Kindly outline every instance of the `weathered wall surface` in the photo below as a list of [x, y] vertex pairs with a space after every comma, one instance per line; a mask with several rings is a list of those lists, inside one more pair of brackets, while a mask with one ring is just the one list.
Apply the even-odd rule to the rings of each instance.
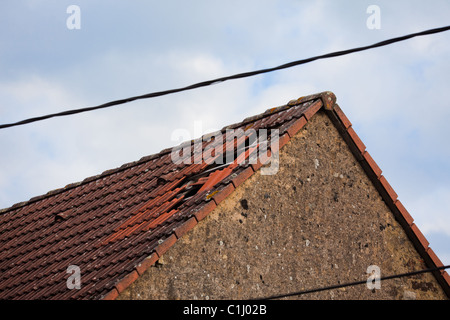
[[[254, 298], [367, 279], [367, 266], [376, 265], [380, 267], [382, 276], [418, 270], [426, 267], [416, 251], [326, 115], [320, 112], [280, 151], [280, 171], [274, 176], [263, 176], [257, 173], [240, 186], [207, 217], [181, 239], [152, 267], [125, 291], [121, 294], [120, 299], [241, 299]], [[370, 290], [364, 285], [321, 292], [292, 298], [311, 299], [438, 299], [447, 298], [431, 273], [411, 277], [382, 281], [380, 290]]]

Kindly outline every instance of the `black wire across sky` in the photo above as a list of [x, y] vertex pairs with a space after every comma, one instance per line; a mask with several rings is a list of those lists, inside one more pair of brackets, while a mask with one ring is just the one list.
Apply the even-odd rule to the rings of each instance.
[[371, 45], [334, 52], [305, 59], [294, 61], [275, 67], [246, 72], [205, 81], [179, 88], [149, 93], [137, 96], [122, 99], [108, 102], [100, 105], [64, 111], [35, 117], [22, 120], [17, 122], [5, 124], [0, 124], [0, 129], [3, 129], [27, 124], [52, 118], [72, 115], [111, 107], [128, 103], [133, 101], [152, 98], [200, 88], [227, 81], [245, 78], [289, 68], [318, 60], [336, 57], [389, 45], [398, 42], [407, 40], [416, 37], [434, 34], [450, 30], [450, 25], [444, 27], [436, 28], [423, 31], [385, 40]]

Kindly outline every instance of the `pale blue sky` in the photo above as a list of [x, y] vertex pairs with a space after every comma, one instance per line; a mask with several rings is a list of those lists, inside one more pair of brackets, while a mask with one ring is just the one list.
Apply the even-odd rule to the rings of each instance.
[[[47, 113], [94, 105], [120, 98], [182, 86], [216, 77], [272, 66], [332, 51], [370, 44], [389, 38], [449, 24], [450, 3], [446, 1], [200, 1], [24, 1], [2, 1], [0, 10], [0, 122], [5, 123]], [[450, 109], [447, 97], [450, 69], [450, 32], [410, 40], [386, 47], [334, 59], [319, 61], [287, 70], [252, 78], [223, 83], [215, 86], [65, 118], [53, 119], [25, 126], [0, 131], [0, 167], [0, 207], [5, 207], [151, 154], [178, 143], [170, 140], [171, 132], [178, 128], [193, 130], [194, 121], [202, 121], [204, 129], [217, 129], [301, 96], [327, 90], [335, 92], [339, 103], [399, 196], [444, 263], [450, 263], [450, 166], [449, 129]], [[72, 3], [81, 8], [81, 30], [70, 30], [66, 28], [67, 8]], [[381, 30], [369, 30], [366, 26], [367, 6], [377, 4], [381, 10]]]

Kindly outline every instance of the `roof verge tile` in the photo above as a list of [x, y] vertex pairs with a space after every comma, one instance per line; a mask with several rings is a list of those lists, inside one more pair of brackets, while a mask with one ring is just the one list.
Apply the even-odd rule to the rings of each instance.
[[249, 166], [241, 172], [235, 177], [231, 180], [235, 188], [236, 188], [251, 176], [252, 176], [254, 172], [251, 166]]
[[426, 251], [429, 245], [429, 243], [423, 234], [419, 229], [416, 224], [413, 223], [410, 227], [413, 232], [419, 241], [422, 246], [425, 250]]
[[155, 250], [157, 253], [160, 258], [174, 243], [175, 243], [177, 239], [175, 235], [176, 234], [172, 234], [167, 238], [155, 248]]
[[154, 253], [147, 257], [136, 266], [135, 268], [139, 275], [141, 275], [150, 267], [159, 259], [159, 257], [155, 251]]
[[197, 221], [195, 217], [192, 217], [190, 218], [182, 224], [174, 229], [174, 234], [176, 235], [177, 239], [179, 239], [185, 234], [197, 225], [198, 222]]
[[213, 201], [209, 201], [202, 207], [197, 211], [194, 214], [194, 215], [198, 222], [205, 218], [210, 212], [216, 208], [216, 203]]
[[221, 189], [216, 193], [214, 195], [212, 198], [216, 204], [217, 205], [221, 202], [233, 192], [235, 188], [232, 183], [230, 183]]
[[290, 138], [291, 138], [302, 129], [307, 122], [307, 118], [306, 118], [303, 116], [296, 120], [295, 120], [293, 124], [289, 127], [287, 129], [287, 133], [288, 133]]
[[379, 179], [380, 182], [394, 203], [395, 203], [398, 197], [397, 193], [396, 193], [392, 187], [388, 182], [384, 176], [381, 176]]
[[319, 100], [315, 102], [310, 106], [306, 109], [303, 116], [308, 120], [309, 120], [322, 108], [323, 104], [321, 100]]
[[139, 276], [138, 272], [135, 270], [132, 271], [132, 272], [127, 275], [115, 285], [115, 287], [119, 294], [122, 292], [138, 278]]

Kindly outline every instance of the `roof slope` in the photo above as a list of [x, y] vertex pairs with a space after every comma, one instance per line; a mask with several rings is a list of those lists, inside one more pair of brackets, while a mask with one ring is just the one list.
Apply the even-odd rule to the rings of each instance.
[[[224, 128], [220, 131], [179, 145], [192, 153], [183, 154], [186, 163], [174, 163], [171, 156], [172, 148], [163, 150], [159, 153], [105, 172], [0, 211], [0, 299], [113, 299], [152, 265], [184, 234], [192, 228], [210, 212], [238, 186], [262, 166], [261, 160], [255, 163], [248, 160], [263, 149], [264, 141], [258, 140], [252, 144], [248, 135], [249, 129], [279, 129], [279, 148], [294, 136], [318, 110], [324, 109], [400, 223], [429, 267], [443, 266], [390, 186], [354, 131], [349, 121], [336, 103], [336, 98], [330, 91], [294, 100], [283, 106], [270, 109], [261, 114]], [[227, 129], [242, 129], [238, 135], [230, 140], [235, 160], [224, 164], [218, 164], [213, 161], [227, 152], [227, 146], [220, 144], [219, 136], [226, 140]], [[79, 266], [81, 273], [81, 288], [69, 290], [66, 282], [70, 275], [67, 268], [72, 265]], [[433, 273], [449, 296], [450, 280], [448, 274], [443, 271]], [[195, 152], [197, 146], [203, 151], [204, 159]], [[216, 147], [215, 154], [206, 152]]]

